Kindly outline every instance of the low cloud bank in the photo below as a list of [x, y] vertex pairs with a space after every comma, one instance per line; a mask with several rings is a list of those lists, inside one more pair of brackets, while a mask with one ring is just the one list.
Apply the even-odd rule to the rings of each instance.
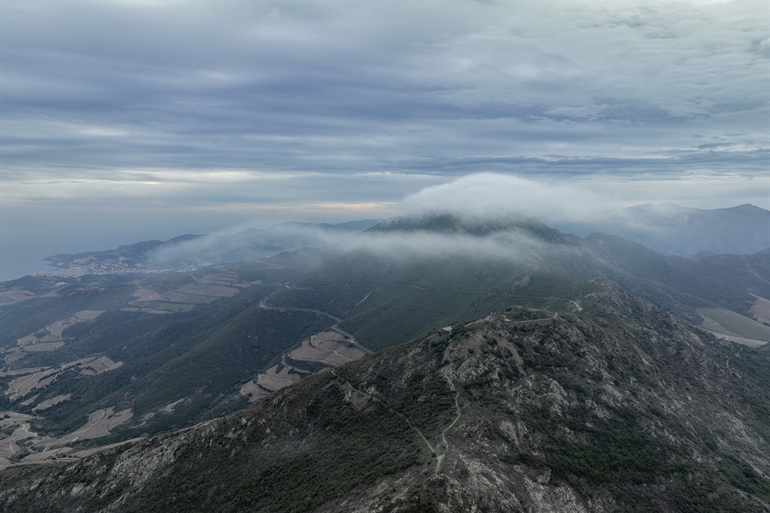
[[445, 212], [472, 219], [495, 219], [512, 216], [534, 217], [548, 224], [570, 220], [585, 222], [595, 221], [607, 216], [608, 210], [618, 206], [614, 201], [587, 188], [572, 184], [556, 184], [537, 181], [516, 176], [491, 173], [482, 173], [465, 176], [451, 182], [426, 188], [405, 198], [401, 203], [406, 215], [419, 215], [432, 212]]
[[319, 247], [338, 242], [375, 224], [377, 220], [364, 220], [355, 222], [338, 224], [283, 223], [264, 229], [245, 229], [235, 233], [207, 235], [171, 246], [166, 246], [153, 253], [149, 259], [157, 265], [173, 265], [185, 261], [195, 260], [197, 264], [204, 262], [217, 263], [246, 261], [267, 258], [281, 252], [308, 247]]
[[535, 264], [540, 261], [548, 245], [534, 238], [515, 231], [507, 231], [481, 236], [453, 233], [453, 234], [417, 231], [413, 232], [366, 232], [343, 242], [336, 249], [344, 253], [360, 252], [397, 261], [408, 262], [418, 258], [440, 259], [458, 256], [475, 259], [500, 259]]
[[493, 173], [469, 175], [447, 183], [426, 188], [405, 198], [401, 204], [406, 215], [415, 217], [444, 213], [474, 222], [503, 220], [517, 216], [537, 219], [554, 228], [584, 236], [592, 232], [607, 232], [641, 244], [662, 253], [689, 257], [705, 251], [720, 253], [749, 254], [770, 247], [767, 228], [770, 224], [770, 211], [749, 204], [731, 205], [727, 208], [706, 210], [665, 203], [639, 205], [639, 197], [672, 199], [672, 194], [681, 189], [682, 183], [658, 183], [657, 188], [642, 187], [644, 194], [640, 197], [639, 182], [603, 182], [555, 183]]
[[669, 204], [628, 207], [628, 191], [634, 184], [600, 182], [557, 183], [495, 173], [471, 174], [443, 184], [427, 187], [404, 198], [398, 205], [402, 217], [388, 220], [374, 230], [363, 232], [377, 222], [372, 220], [339, 224], [285, 223], [261, 230], [248, 229], [229, 234], [210, 235], [162, 249], [152, 256], [155, 262], [169, 264], [197, 258], [197, 264], [244, 261], [267, 258], [286, 250], [326, 246], [342, 252], [361, 251], [397, 259], [459, 255], [483, 258], [501, 258], [536, 263], [554, 252], [576, 251], [576, 239], [566, 237], [551, 228], [581, 236], [597, 231], [609, 233], [637, 242], [662, 253], [690, 256], [706, 251], [729, 253], [750, 253], [764, 249], [769, 242], [752, 235], [759, 230], [755, 227], [770, 222], [769, 211], [746, 205], [725, 216], [724, 211], [696, 209]]

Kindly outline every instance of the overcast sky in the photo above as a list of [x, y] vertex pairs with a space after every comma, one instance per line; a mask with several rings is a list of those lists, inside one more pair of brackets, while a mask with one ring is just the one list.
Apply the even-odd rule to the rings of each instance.
[[68, 251], [104, 248], [145, 239], [212, 231], [239, 223], [268, 224], [287, 219], [329, 221], [389, 216], [402, 211], [403, 197], [472, 173], [501, 173], [559, 188], [565, 183], [590, 192], [591, 202], [605, 199], [626, 204], [670, 201], [693, 207], [714, 208], [749, 203], [770, 209], [770, 5], [767, 0], [721, 1], [666, 0], [518, 1], [486, 0], [404, 1], [4, 0], [0, 3], [2, 263], [6, 267], [20, 248], [44, 243]]

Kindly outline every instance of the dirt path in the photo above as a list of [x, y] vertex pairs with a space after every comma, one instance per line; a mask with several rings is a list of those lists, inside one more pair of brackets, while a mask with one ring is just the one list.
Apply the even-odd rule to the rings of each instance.
[[34, 418], [30, 415], [22, 414], [5, 411], [0, 413], [0, 417], [8, 417], [6, 418], [0, 418], [0, 428], [9, 429], [13, 429], [12, 433], [3, 437], [0, 441], [0, 469], [8, 466], [12, 464], [11, 458], [24, 449], [19, 442], [36, 438], [37, 434], [29, 430], [29, 422]]
[[449, 445], [445, 435], [446, 432], [454, 426], [461, 416], [461, 412], [459, 404], [459, 391], [455, 387], [453, 383], [448, 378], [449, 387], [456, 392], [454, 400], [457, 413], [457, 415], [451, 423], [441, 431], [443, 451], [442, 455], [437, 453], [437, 462], [434, 474], [438, 474], [443, 460], [449, 449]]
[[410, 428], [416, 432], [426, 445], [432, 455], [437, 455], [437, 451], [430, 443], [420, 430], [416, 427], [406, 415], [394, 408], [385, 401], [376, 396], [360, 390], [355, 387], [347, 380], [337, 375], [336, 371], [332, 369], [332, 374], [339, 379], [343, 381], [355, 391], [386, 407], [389, 410], [404, 419]]
[[710, 332], [718, 338], [719, 338], [750, 347], [754, 348], [762, 346], [768, 343], [765, 341], [740, 337], [726, 335], [714, 332]]
[[368, 354], [374, 354], [374, 351], [371, 350], [360, 344], [354, 335], [342, 329], [336, 324], [330, 328], [330, 329], [345, 336], [349, 338], [354, 345]]
[[[407, 416], [393, 407], [385, 401], [374, 395], [368, 393], [356, 388], [348, 381], [338, 375], [335, 370], [331, 370], [332, 374], [339, 379], [343, 381], [355, 391], [381, 404], [391, 411], [405, 420], [409, 427], [415, 431], [423, 441], [431, 454], [436, 457], [436, 466], [434, 470], [434, 474], [438, 474], [443, 460], [449, 450], [449, 445], [445, 435], [447, 431], [453, 427], [461, 417], [461, 410], [459, 404], [459, 393], [454, 386], [450, 379], [448, 381], [450, 388], [456, 392], [454, 399], [457, 415], [453, 421], [442, 430], [440, 434], [442, 441], [434, 447], [419, 429], [411, 421]], [[439, 453], [439, 448], [443, 448], [443, 452]]]
[[362, 303], [367, 300], [372, 293], [374, 291], [370, 291], [370, 292], [366, 294], [367, 295], [354, 306], [356, 306], [360, 305]]

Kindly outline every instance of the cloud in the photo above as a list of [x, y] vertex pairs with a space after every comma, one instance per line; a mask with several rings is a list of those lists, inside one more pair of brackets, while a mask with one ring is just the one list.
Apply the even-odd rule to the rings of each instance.
[[[770, 190], [770, 177], [760, 180], [721, 179], [711, 176], [692, 176], [688, 179], [650, 180], [634, 180], [613, 178], [593, 180], [554, 181], [536, 180], [526, 177], [488, 173], [480, 173], [462, 177], [446, 183], [427, 187], [404, 198], [398, 206], [405, 215], [415, 217], [448, 213], [473, 221], [500, 220], [517, 216], [533, 217], [553, 227], [585, 235], [593, 231], [602, 231], [618, 234], [661, 234], [670, 231], [667, 223], [678, 223], [685, 214], [694, 214], [673, 204], [697, 205], [697, 195], [709, 190], [712, 195], [721, 194], [726, 207], [737, 206], [739, 198], [748, 196], [748, 190], [757, 190], [757, 200], [764, 191]], [[648, 208], [628, 208], [639, 204], [648, 204]], [[673, 237], [682, 235], [668, 234]]]
[[267, 258], [281, 252], [309, 247], [321, 247], [341, 241], [368, 227], [375, 222], [370, 222], [362, 226], [332, 225], [324, 225], [301, 223], [282, 223], [266, 229], [247, 228], [229, 233], [219, 233], [201, 236], [194, 239], [166, 245], [153, 252], [149, 257], [153, 265], [165, 265], [178, 266], [179, 261], [187, 261], [201, 266], [201, 262], [216, 263], [249, 261]]
[[[368, 169], [409, 171], [416, 160], [447, 174], [454, 171], [446, 162], [515, 158], [624, 158], [630, 166], [653, 157], [668, 162], [671, 172], [682, 162], [662, 154], [674, 150], [701, 153], [704, 142], [730, 142], [749, 151], [766, 147], [767, 86], [765, 48], [766, 26], [753, 15], [762, 4], [750, 1], [700, 5], [689, 2], [546, 2], [539, 5], [453, 1], [438, 5], [404, 2], [344, 4], [314, 1], [242, 2], [24, 2], [11, 0], [3, 3], [4, 156], [7, 164], [41, 167], [55, 163], [109, 169], [150, 165], [194, 170], [211, 166], [325, 172]], [[722, 163], [733, 162], [736, 152], [718, 154]]]
[[560, 255], [575, 254], [580, 250], [577, 246], [566, 244], [550, 244], [524, 231], [513, 228], [483, 235], [474, 235], [463, 233], [443, 233], [420, 230], [411, 232], [367, 232], [359, 234], [327, 248], [327, 254], [336, 255], [365, 254], [404, 264], [410, 264], [423, 259], [428, 259], [435, 265], [441, 265], [442, 260], [458, 257], [475, 260], [500, 260], [536, 266], [548, 259]]
[[406, 197], [401, 204], [409, 215], [418, 215], [434, 212], [450, 212], [463, 217], [480, 218], [493, 218], [517, 215], [535, 217], [546, 223], [571, 219], [580, 220], [593, 220], [606, 214], [607, 209], [613, 207], [612, 202], [593, 191], [575, 184], [555, 184], [514, 176], [489, 173], [484, 173], [466, 176], [448, 183], [429, 187]]
[[[621, 200], [676, 201], [677, 194], [695, 206], [710, 207], [749, 202], [770, 208], [767, 184], [768, 42], [765, 1], [703, 2], [660, 0], [504, 2], [447, 1], [443, 2], [341, 2], [329, 0], [188, 0], [184, 1], [4, 0], [0, 5], [0, 86], [3, 90], [1, 195], [6, 218], [25, 219], [33, 209], [51, 211], [74, 231], [84, 229], [82, 212], [64, 222], [73, 210], [99, 206], [100, 222], [120, 226], [152, 209], [156, 223], [185, 218], [189, 224], [180, 233], [211, 231], [211, 211], [226, 212], [227, 221], [271, 214], [271, 222], [312, 216], [340, 220], [356, 215], [343, 205], [380, 205], [364, 217], [381, 217], [402, 196], [472, 173], [495, 172], [553, 184], [565, 182]], [[27, 230], [45, 239], [42, 227], [2, 224], [0, 232]]]

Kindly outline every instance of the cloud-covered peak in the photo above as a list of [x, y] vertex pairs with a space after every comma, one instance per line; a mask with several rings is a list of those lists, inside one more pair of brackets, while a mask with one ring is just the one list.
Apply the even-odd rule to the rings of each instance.
[[547, 223], [568, 220], [591, 220], [603, 215], [613, 206], [610, 198], [604, 197], [584, 187], [569, 183], [552, 183], [534, 180], [518, 176], [489, 173], [480, 173], [463, 177], [447, 183], [428, 187], [405, 198], [402, 203], [404, 209], [412, 215], [433, 212], [445, 212], [472, 219], [501, 219], [509, 217], [534, 217]]

